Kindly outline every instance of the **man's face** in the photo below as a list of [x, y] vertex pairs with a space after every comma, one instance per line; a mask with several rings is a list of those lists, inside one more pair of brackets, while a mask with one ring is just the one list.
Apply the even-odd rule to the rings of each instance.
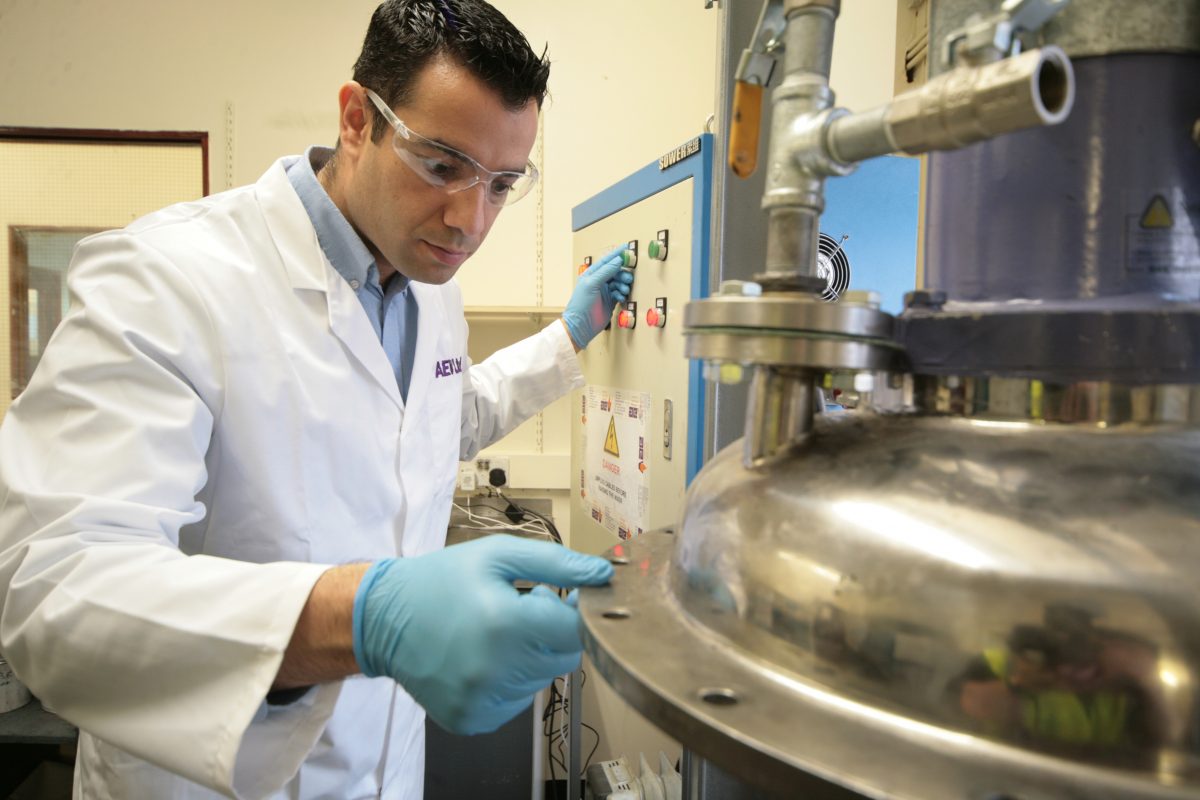
[[[385, 276], [391, 266], [411, 280], [440, 285], [452, 278], [463, 262], [479, 248], [501, 209], [486, 200], [487, 181], [453, 194], [426, 182], [398, 157], [393, 149], [391, 131], [377, 142], [370, 141], [369, 129], [375, 113], [366, 113], [367, 129], [357, 146], [347, 150], [348, 161], [344, 185], [344, 212], [374, 253]], [[515, 112], [507, 108], [497, 94], [463, 68], [444, 57], [436, 57], [418, 74], [410, 102], [393, 110], [410, 130], [465, 154], [491, 170], [523, 171], [536, 137], [538, 113], [535, 101]], [[358, 101], [375, 111], [360, 88]], [[345, 144], [345, 113], [343, 109], [343, 139]]]

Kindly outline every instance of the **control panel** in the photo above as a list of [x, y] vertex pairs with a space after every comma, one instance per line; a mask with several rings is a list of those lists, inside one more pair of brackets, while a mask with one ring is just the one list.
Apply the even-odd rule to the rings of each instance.
[[598, 553], [646, 531], [675, 525], [680, 519], [687, 482], [699, 463], [702, 438], [696, 426], [703, 426], [702, 389], [698, 366], [685, 358], [681, 311], [689, 300], [707, 295], [708, 260], [709, 148], [700, 147], [693, 163], [682, 161], [662, 170], [658, 161], [575, 209], [574, 263], [584, 268], [617, 246], [626, 246], [623, 267], [635, 273], [630, 298], [615, 308], [610, 325], [580, 354], [587, 385], [571, 397], [571, 545], [579, 550]]

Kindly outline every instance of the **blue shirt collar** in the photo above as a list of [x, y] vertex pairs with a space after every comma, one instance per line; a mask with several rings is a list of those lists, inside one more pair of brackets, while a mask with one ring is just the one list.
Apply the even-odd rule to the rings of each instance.
[[[378, 265], [363, 241], [330, 198], [316, 176], [332, 156], [334, 151], [328, 147], [310, 146], [302, 157], [287, 166], [287, 176], [312, 222], [322, 249], [334, 269], [355, 289], [368, 285], [379, 286]], [[409, 280], [397, 271], [388, 288], [405, 289]]]

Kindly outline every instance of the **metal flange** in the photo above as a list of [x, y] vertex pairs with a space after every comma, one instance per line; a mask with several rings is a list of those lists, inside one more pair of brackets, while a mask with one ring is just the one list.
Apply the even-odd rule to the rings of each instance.
[[891, 340], [893, 317], [869, 305], [844, 302], [828, 303], [806, 294], [780, 293], [760, 296], [721, 295], [687, 304], [684, 311], [685, 353], [688, 357], [716, 361], [823, 369], [886, 370], [903, 368], [904, 351]]
[[689, 332], [685, 347], [686, 357], [710, 361], [811, 368], [817, 370], [854, 370], [891, 371], [903, 369], [906, 363], [903, 351], [895, 344], [885, 341], [798, 334], [794, 332], [762, 332], [755, 334], [736, 329]]
[[845, 302], [827, 303], [815, 297], [792, 292], [757, 296], [720, 295], [687, 304], [684, 311], [684, 325], [687, 330], [706, 328], [767, 329], [792, 332], [823, 333], [874, 339], [891, 337], [893, 322], [892, 316], [868, 305]]

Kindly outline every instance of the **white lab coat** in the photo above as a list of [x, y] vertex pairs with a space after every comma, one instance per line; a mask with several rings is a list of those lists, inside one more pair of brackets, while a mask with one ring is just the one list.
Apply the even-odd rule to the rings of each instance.
[[408, 402], [403, 403], [390, 365], [354, 292], [325, 259], [309, 219], [286, 176], [284, 158], [252, 186], [169, 208], [80, 244], [70, 275], [72, 305], [27, 389], [11, 409], [0, 431], [0, 648], [22, 680], [81, 730], [76, 795], [88, 798], [209, 798], [217, 792], [254, 798], [420, 798], [424, 766], [423, 712], [393, 681], [360, 677], [318, 686], [292, 705], [268, 707], [264, 702], [303, 603], [326, 565], [397, 555], [414, 556], [443, 547], [459, 457], [468, 458], [583, 380], [569, 340], [560, 322], [474, 366], [467, 359], [467, 330], [458, 286], [412, 284], [419, 307], [419, 329]]

